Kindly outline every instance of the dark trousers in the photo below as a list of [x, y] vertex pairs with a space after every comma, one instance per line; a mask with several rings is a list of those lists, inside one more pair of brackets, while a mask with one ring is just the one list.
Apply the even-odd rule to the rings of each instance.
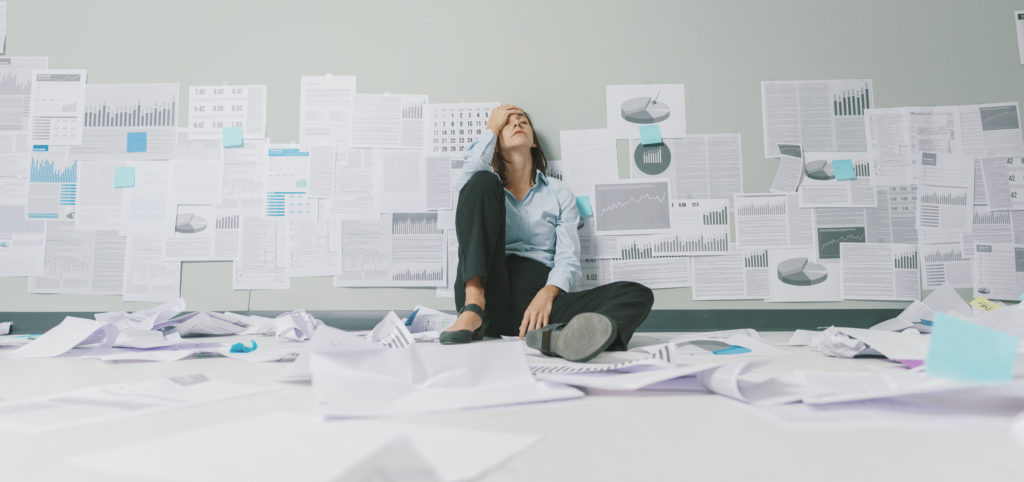
[[[460, 309], [466, 304], [465, 282], [475, 276], [481, 276], [484, 285], [488, 323], [486, 334], [493, 337], [518, 335], [524, 312], [538, 291], [545, 286], [550, 269], [536, 260], [505, 254], [505, 191], [498, 177], [491, 172], [482, 171], [475, 174], [460, 191], [455, 219], [459, 258], [455, 284], [456, 307]], [[636, 282], [620, 281], [584, 291], [564, 293], [555, 298], [549, 318], [549, 325], [565, 324], [575, 315], [586, 312], [596, 312], [605, 315], [617, 325], [618, 336], [609, 349], [624, 350], [639, 325], [645, 320], [653, 304], [653, 292], [648, 288]]]

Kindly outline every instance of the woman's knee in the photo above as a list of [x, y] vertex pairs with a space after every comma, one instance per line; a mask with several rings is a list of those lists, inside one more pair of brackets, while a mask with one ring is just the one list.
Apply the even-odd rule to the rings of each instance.
[[486, 171], [477, 171], [462, 188], [460, 192], [460, 196], [467, 196], [478, 197], [501, 192], [502, 187], [500, 178], [493, 173]]
[[612, 284], [617, 285], [615, 291], [632, 300], [636, 300], [637, 302], [641, 302], [649, 308], [653, 306], [654, 298], [653, 290], [642, 284], [631, 281], [619, 281]]

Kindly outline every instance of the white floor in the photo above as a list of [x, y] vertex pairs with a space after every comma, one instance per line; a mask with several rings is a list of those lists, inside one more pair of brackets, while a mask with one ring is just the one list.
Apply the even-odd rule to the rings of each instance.
[[[934, 428], [862, 427], [822, 430], [796, 430], [767, 419], [741, 403], [695, 391], [685, 392], [596, 393], [578, 401], [425, 415], [396, 419], [407, 423], [544, 435], [540, 442], [488, 474], [486, 481], [620, 480], [823, 481], [1024, 481], [1024, 453], [1014, 445], [1008, 425], [952, 425], [937, 422]], [[0, 481], [42, 480], [111, 481], [127, 480], [100, 473], [85, 472], [66, 463], [71, 457], [273, 411], [310, 412], [313, 399], [309, 385], [286, 384], [283, 390], [40, 435], [0, 432]], [[261, 364], [221, 358], [209, 358], [167, 363], [111, 364], [87, 359], [47, 359], [0, 362], [0, 399], [9, 400], [105, 384], [197, 373], [239, 383], [272, 384], [285, 368], [285, 364]], [[844, 371], [892, 368], [888, 362], [870, 359], [852, 360], [829, 358], [803, 348], [782, 347], [791, 352], [761, 370], [806, 369]], [[638, 334], [634, 344], [647, 344], [671, 334]], [[771, 342], [788, 340], [788, 333], [761, 333]], [[189, 463], [168, 454], [167, 463]]]

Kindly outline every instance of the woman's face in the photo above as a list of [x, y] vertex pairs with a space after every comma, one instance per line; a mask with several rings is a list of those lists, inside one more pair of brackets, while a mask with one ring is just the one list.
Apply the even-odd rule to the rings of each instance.
[[506, 149], [520, 147], [524, 147], [528, 149], [535, 145], [533, 128], [525, 114], [519, 113], [511, 114], [501, 132], [501, 148]]

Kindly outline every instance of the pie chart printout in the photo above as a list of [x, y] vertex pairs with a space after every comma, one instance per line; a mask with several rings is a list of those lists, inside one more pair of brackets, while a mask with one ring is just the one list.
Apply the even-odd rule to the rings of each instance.
[[631, 98], [623, 102], [621, 106], [621, 116], [627, 121], [638, 124], [649, 124], [658, 123], [670, 117], [670, 107], [666, 104], [658, 102], [657, 96], [653, 97], [637, 97]]
[[816, 180], [831, 180], [835, 178], [835, 176], [830, 162], [826, 160], [817, 160], [806, 163], [805, 167], [805, 173], [808, 178]]
[[780, 281], [787, 284], [797, 286], [811, 286], [824, 282], [828, 276], [828, 271], [826, 267], [817, 263], [811, 262], [806, 258], [793, 258], [782, 261], [778, 266], [777, 273]]
[[207, 225], [207, 221], [203, 218], [191, 213], [183, 213], [177, 215], [175, 226], [175, 231], [179, 233], [197, 233], [206, 229]]

